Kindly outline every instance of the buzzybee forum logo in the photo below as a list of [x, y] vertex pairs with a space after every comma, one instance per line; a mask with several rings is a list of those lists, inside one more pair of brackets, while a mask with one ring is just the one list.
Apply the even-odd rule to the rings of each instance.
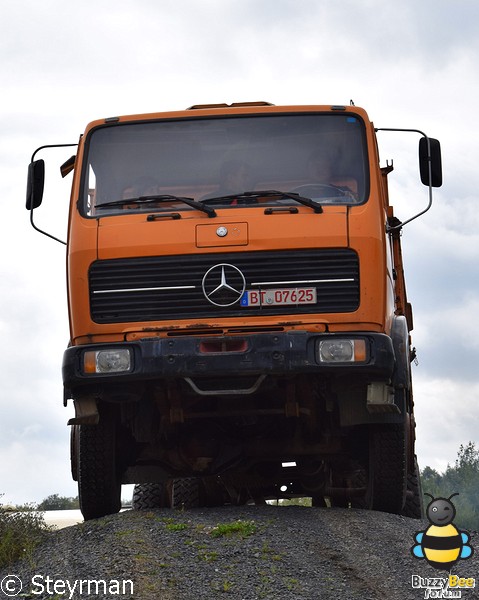
[[442, 498], [435, 498], [431, 495], [426, 493], [431, 499], [425, 513], [431, 525], [424, 531], [420, 531], [415, 534], [416, 545], [411, 548], [413, 556], [419, 559], [425, 559], [432, 567], [449, 571], [460, 560], [470, 558], [473, 554], [473, 547], [469, 544], [470, 536], [467, 532], [458, 530], [453, 521], [456, 515], [456, 509], [450, 498], [459, 494], [457, 493], [451, 495], [448, 499]]
[[460, 598], [464, 590], [474, 588], [476, 583], [474, 577], [461, 577], [451, 574], [452, 567], [460, 561], [473, 557], [474, 550], [470, 543], [470, 536], [468, 532], [459, 530], [453, 523], [456, 513], [456, 508], [450, 499], [459, 494], [455, 493], [448, 498], [435, 498], [430, 494], [424, 494], [432, 498], [425, 511], [430, 524], [425, 530], [414, 533], [415, 544], [411, 548], [412, 555], [417, 559], [426, 560], [429, 565], [436, 569], [450, 572], [447, 578], [435, 578], [412, 575], [412, 587], [416, 589], [424, 589], [425, 598]]

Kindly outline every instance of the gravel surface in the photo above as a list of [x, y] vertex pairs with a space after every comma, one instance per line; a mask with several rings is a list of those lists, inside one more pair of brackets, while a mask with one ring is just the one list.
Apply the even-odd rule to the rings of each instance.
[[[447, 573], [432, 568], [423, 560], [414, 559], [410, 554], [414, 533], [427, 528], [428, 523], [388, 514], [358, 510], [272, 506], [248, 506], [186, 510], [129, 511], [52, 532], [31, 558], [0, 571], [0, 583], [5, 586], [5, 576], [14, 574], [24, 583], [20, 597], [61, 600], [65, 598], [86, 599], [183, 600], [209, 600], [218, 598], [236, 600], [266, 599], [414, 600], [427, 597], [424, 589], [412, 589], [412, 575], [446, 578]], [[479, 549], [470, 560], [461, 561], [452, 571], [463, 577], [479, 577]], [[479, 596], [476, 589], [462, 590], [462, 598], [473, 600]], [[479, 535], [472, 534], [472, 547], [479, 543]]]

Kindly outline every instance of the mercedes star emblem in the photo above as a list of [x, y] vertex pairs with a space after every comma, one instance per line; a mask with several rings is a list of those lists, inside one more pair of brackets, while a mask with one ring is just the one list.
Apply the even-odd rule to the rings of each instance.
[[246, 282], [244, 275], [238, 268], [230, 264], [222, 263], [211, 267], [205, 274], [202, 281], [202, 289], [205, 296], [208, 301], [216, 306], [225, 307], [231, 306], [239, 301], [245, 292]]

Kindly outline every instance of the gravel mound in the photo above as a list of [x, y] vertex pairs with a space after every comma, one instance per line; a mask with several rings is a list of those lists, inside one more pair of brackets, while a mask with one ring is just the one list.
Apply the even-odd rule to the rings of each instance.
[[[185, 510], [128, 511], [53, 532], [30, 558], [0, 571], [0, 582], [13, 573], [23, 582], [22, 598], [64, 599], [204, 600], [221, 599], [242, 600], [266, 599], [277, 600], [332, 600], [417, 600], [425, 597], [425, 590], [412, 588], [412, 574], [424, 577], [448, 577], [445, 572], [432, 569], [426, 561], [414, 558], [410, 552], [415, 532], [426, 529], [429, 523], [394, 515], [360, 510], [273, 506], [230, 507]], [[452, 571], [463, 577], [474, 577], [479, 571], [479, 549], [470, 560], [461, 561]], [[462, 590], [462, 598], [474, 599], [475, 590]], [[472, 547], [478, 542], [478, 534], [472, 534]]]

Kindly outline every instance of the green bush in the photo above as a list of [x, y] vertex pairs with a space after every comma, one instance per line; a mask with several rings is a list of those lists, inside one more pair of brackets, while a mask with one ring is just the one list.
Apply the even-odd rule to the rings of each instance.
[[30, 559], [34, 549], [44, 538], [46, 534], [50, 529], [44, 520], [42, 513], [34, 512], [35, 507], [31, 506], [29, 511], [21, 511], [19, 512], [8, 510], [0, 503], [0, 568], [9, 565], [22, 558]]
[[42, 501], [38, 506], [38, 510], [42, 511], [53, 510], [64, 510], [79, 509], [79, 501], [78, 497], [64, 497], [56, 493], [49, 496]]

